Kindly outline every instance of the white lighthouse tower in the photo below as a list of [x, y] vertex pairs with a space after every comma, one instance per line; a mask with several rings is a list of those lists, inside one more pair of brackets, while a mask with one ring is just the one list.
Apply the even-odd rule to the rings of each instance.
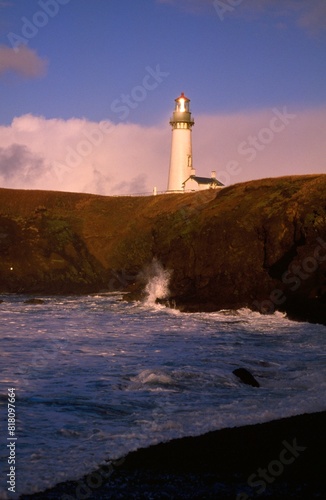
[[168, 184], [168, 191], [183, 191], [184, 187], [184, 182], [190, 177], [193, 172], [192, 161], [192, 127], [194, 123], [189, 107], [190, 100], [182, 93], [179, 97], [175, 99], [175, 108], [170, 123], [172, 127], [172, 142]]

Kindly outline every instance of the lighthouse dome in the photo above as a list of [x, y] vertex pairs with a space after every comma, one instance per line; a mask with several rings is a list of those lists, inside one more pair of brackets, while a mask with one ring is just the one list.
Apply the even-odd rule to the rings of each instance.
[[170, 121], [171, 126], [175, 126], [179, 123], [185, 123], [190, 126], [194, 125], [194, 121], [191, 116], [190, 108], [189, 104], [191, 100], [185, 96], [183, 91], [180, 96], [175, 99], [175, 109], [172, 117]]

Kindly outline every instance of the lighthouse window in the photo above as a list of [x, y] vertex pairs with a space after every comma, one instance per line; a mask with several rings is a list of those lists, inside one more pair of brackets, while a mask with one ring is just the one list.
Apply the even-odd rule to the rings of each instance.
[[185, 101], [182, 97], [182, 100], [181, 98], [179, 102], [180, 104], [180, 112], [184, 112], [185, 110]]

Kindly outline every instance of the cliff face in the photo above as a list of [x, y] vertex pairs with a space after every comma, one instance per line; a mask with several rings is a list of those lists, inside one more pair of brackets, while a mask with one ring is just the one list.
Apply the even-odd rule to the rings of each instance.
[[166, 269], [172, 270], [170, 289], [172, 298], [180, 309], [194, 311], [246, 307], [268, 313], [278, 310], [286, 311], [291, 317], [326, 323], [326, 175], [314, 175], [259, 180], [235, 185], [219, 191], [140, 197], [104, 197], [93, 195], [35, 191], [0, 190], [0, 292], [45, 293], [81, 293], [103, 290], [139, 290], [137, 275], [155, 256]]

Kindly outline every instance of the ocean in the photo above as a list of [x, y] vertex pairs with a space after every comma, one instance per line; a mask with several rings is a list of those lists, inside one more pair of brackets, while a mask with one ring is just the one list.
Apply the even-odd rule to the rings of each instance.
[[[27, 295], [2, 295], [0, 332], [1, 344], [0, 398], [1, 410], [0, 466], [1, 470], [0, 499], [17, 499], [20, 494], [37, 492], [63, 481], [81, 477], [109, 459], [116, 459], [135, 449], [179, 437], [202, 434], [211, 430], [269, 421], [277, 418], [324, 410], [326, 406], [326, 326], [290, 321], [281, 314], [263, 315], [246, 309], [234, 311], [226, 310], [213, 313], [184, 313], [155, 303], [155, 297], [166, 291], [168, 276], [163, 274], [151, 279], [147, 286], [148, 296], [144, 302], [126, 302], [119, 292], [83, 296], [41, 297], [43, 304], [26, 304]], [[8, 388], [15, 388], [15, 493], [9, 492], [6, 476], [9, 472], [8, 423]], [[261, 384], [259, 388], [244, 385], [232, 372], [239, 367], [247, 368]]]

